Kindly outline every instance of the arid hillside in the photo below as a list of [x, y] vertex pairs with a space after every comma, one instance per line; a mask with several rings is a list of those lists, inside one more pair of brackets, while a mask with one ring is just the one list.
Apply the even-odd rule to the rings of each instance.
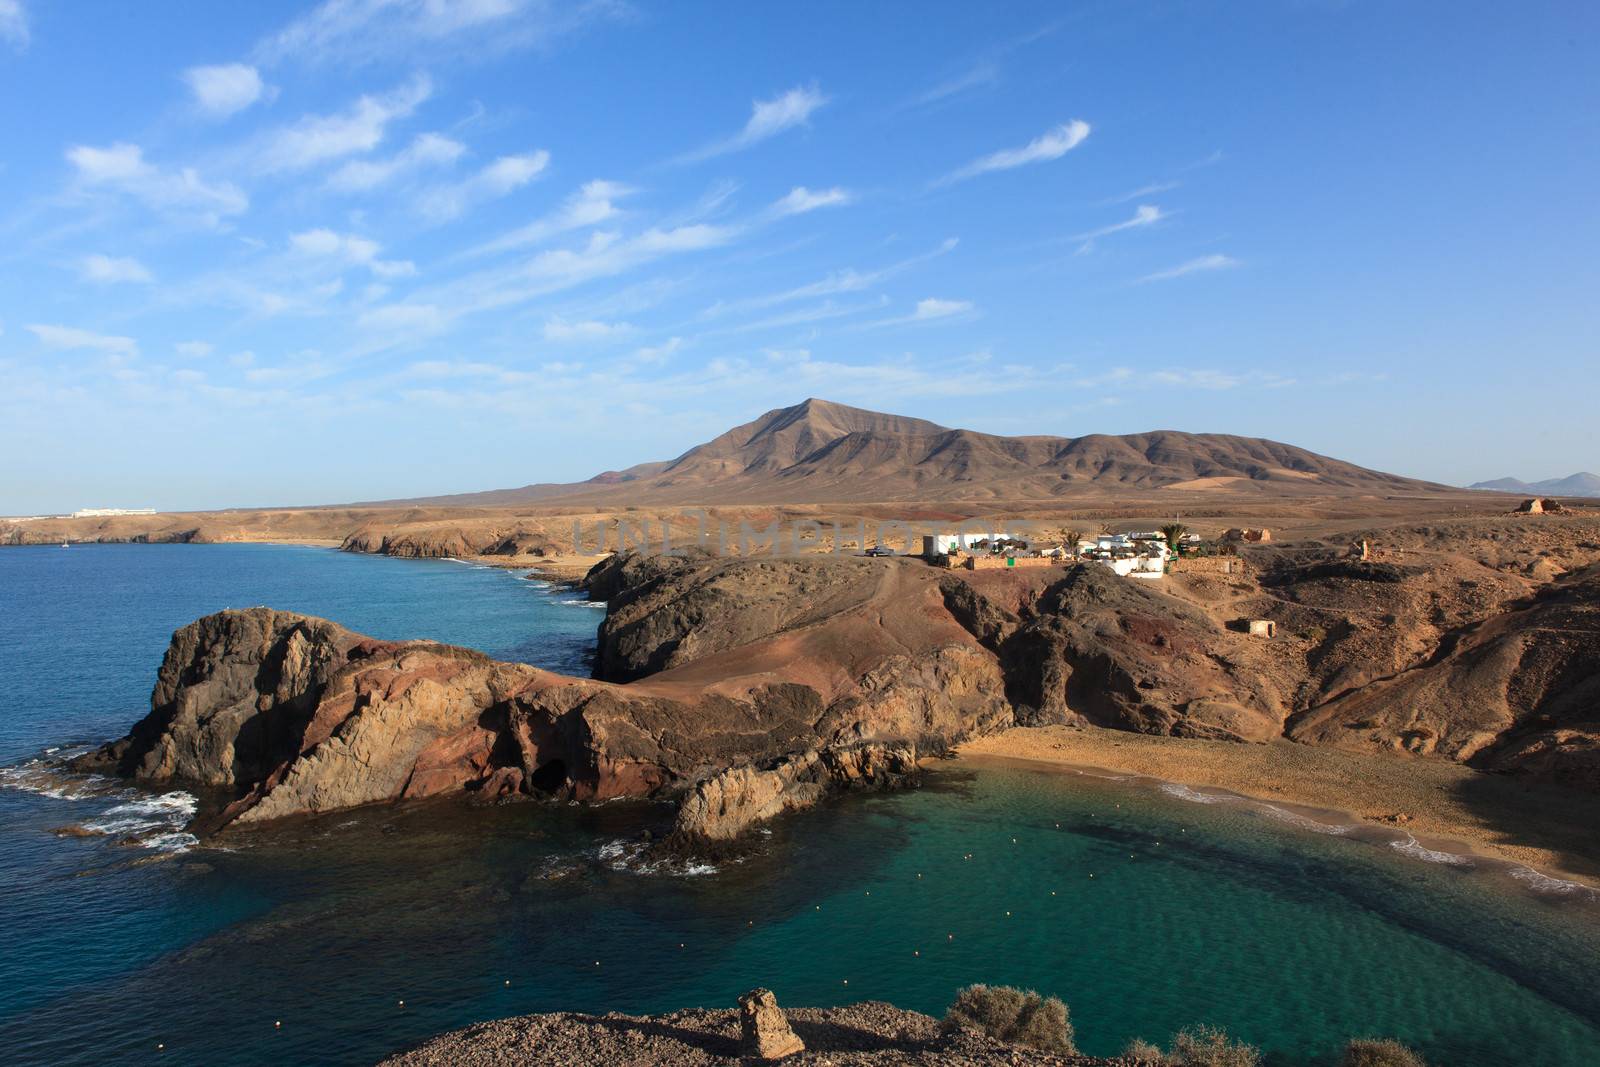
[[433, 506], [504, 506], [538, 502], [589, 503], [809, 503], [832, 501], [1047, 499], [1110, 489], [1164, 489], [1183, 495], [1223, 490], [1300, 496], [1331, 492], [1344, 495], [1450, 491], [1444, 486], [1366, 469], [1289, 445], [1257, 438], [1164, 431], [1127, 435], [1007, 437], [939, 426], [925, 420], [875, 412], [810, 398], [800, 404], [771, 411], [665, 462], [650, 462], [569, 485], [543, 483], [512, 489], [385, 503]]

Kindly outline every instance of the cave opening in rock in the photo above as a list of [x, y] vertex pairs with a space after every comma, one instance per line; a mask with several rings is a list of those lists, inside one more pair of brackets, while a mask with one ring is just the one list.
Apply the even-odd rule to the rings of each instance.
[[541, 792], [550, 793], [555, 792], [564, 786], [567, 776], [564, 761], [560, 759], [554, 759], [544, 763], [537, 768], [529, 779], [530, 786]]

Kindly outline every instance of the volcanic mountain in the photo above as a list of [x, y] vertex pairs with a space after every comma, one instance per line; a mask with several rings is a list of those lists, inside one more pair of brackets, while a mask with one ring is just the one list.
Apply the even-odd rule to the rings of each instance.
[[609, 471], [581, 483], [528, 485], [520, 488], [383, 503], [420, 505], [503, 506], [537, 502], [748, 503], [976, 499], [1048, 499], [1098, 491], [1161, 490], [1182, 493], [1228, 490], [1300, 495], [1362, 495], [1448, 491], [1445, 486], [1375, 471], [1270, 440], [1229, 435], [1158, 431], [1128, 435], [1009, 437], [946, 427], [917, 418], [881, 413], [810, 398], [800, 404], [770, 411], [670, 460]]
[[1485, 490], [1530, 495], [1600, 497], [1600, 475], [1587, 472], [1579, 472], [1563, 478], [1555, 478], [1532, 482], [1526, 482], [1512, 477], [1508, 477], [1474, 483], [1466, 488], [1477, 490]]

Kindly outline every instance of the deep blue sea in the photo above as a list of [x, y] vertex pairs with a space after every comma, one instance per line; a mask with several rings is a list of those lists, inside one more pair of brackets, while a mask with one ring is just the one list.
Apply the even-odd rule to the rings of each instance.
[[353, 812], [207, 846], [182, 835], [187, 794], [152, 795], [112, 782], [65, 790], [33, 772], [45, 751], [117, 737], [142, 713], [171, 630], [209, 611], [260, 603], [322, 615], [381, 638], [429, 637], [583, 674], [600, 612], [511, 572], [276, 545], [0, 548], [0, 783], [0, 1058], [6, 1064], [365, 1064], [438, 1031], [508, 1014], [558, 1009], [654, 1012], [689, 1006], [727, 1006], [752, 985], [770, 985], [783, 1003], [821, 1005], [873, 998], [939, 1014], [957, 987], [977, 980], [1029, 986], [1067, 1000], [1085, 1051], [1110, 1054], [1135, 1035], [1162, 1042], [1185, 1024], [1213, 1023], [1266, 1049], [1269, 1064], [1327, 1063], [1347, 1036], [1394, 1035], [1423, 1050], [1434, 1064], [1600, 1064], [1600, 917], [1585, 895], [1342, 833], [1314, 832], [1289, 812], [1126, 781], [959, 762], [931, 773], [919, 790], [848, 798], [775, 823], [755, 856], [720, 867], [654, 867], [635, 856], [638, 830], [663, 816], [655, 805], [465, 807], [448, 801]]

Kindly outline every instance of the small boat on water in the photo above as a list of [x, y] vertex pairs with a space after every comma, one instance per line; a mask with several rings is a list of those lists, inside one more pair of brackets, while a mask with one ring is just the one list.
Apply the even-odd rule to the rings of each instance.
[[64, 539], [60, 547], [65, 548], [63, 549], [70, 547], [68, 541]]

